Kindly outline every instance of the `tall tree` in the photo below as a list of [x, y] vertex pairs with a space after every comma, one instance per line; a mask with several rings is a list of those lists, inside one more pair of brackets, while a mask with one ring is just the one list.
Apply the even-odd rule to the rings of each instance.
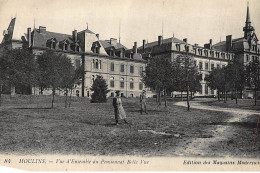
[[230, 89], [230, 90], [235, 91], [235, 96], [236, 104], [238, 103], [238, 99], [237, 94], [238, 96], [238, 91], [243, 91], [245, 84], [245, 69], [243, 64], [235, 61], [234, 63], [228, 65], [225, 69], [225, 73], [226, 79], [227, 79], [229, 84], [228, 85]]
[[225, 80], [224, 69], [220, 69], [216, 68], [218, 69], [213, 69], [208, 76], [205, 77], [205, 80], [207, 84], [211, 89], [216, 90], [217, 90], [218, 96], [218, 101], [220, 101], [220, 92], [223, 92], [224, 90]]
[[11, 50], [5, 49], [0, 57], [0, 97], [2, 93], [2, 86], [11, 86], [16, 88], [16, 92], [22, 94], [31, 94], [31, 86], [35, 84], [36, 83], [37, 69], [37, 65], [35, 59], [33, 55], [29, 50], [25, 49], [13, 49]]
[[92, 88], [91, 86], [91, 91], [93, 91], [93, 94], [91, 96], [91, 102], [94, 103], [100, 103], [107, 102], [107, 97], [106, 97], [108, 92], [109, 92], [107, 83], [106, 82], [103, 78], [102, 76], [97, 76], [93, 83]]
[[175, 81], [173, 69], [173, 64], [167, 55], [162, 55], [158, 56], [155, 56], [150, 59], [145, 70], [145, 72], [143, 78], [145, 85], [156, 90], [157, 90], [158, 96], [157, 94], [157, 98], [159, 98], [159, 106], [160, 104], [160, 95], [161, 91], [165, 91], [164, 92], [165, 107], [167, 107], [167, 99], [166, 97], [167, 93], [167, 89], [171, 90], [169, 91], [173, 90]]
[[40, 90], [42, 91], [46, 88], [52, 88], [52, 98], [51, 107], [52, 109], [54, 105], [55, 91], [63, 85], [64, 85], [64, 81], [68, 80], [70, 79], [70, 75], [64, 74], [67, 69], [64, 67], [68, 67], [72, 65], [69, 59], [65, 56], [61, 54], [58, 54], [52, 51], [48, 50], [41, 55], [37, 57], [37, 61], [39, 66], [39, 72], [38, 79]]
[[251, 62], [249, 62], [249, 63], [246, 67], [246, 84], [248, 88], [254, 90], [255, 106], [257, 105], [257, 92], [260, 88], [260, 65], [259, 60], [255, 60]]
[[199, 88], [201, 84], [200, 83], [200, 79], [199, 74], [197, 68], [194, 63], [194, 58], [191, 56], [187, 54], [182, 54], [184, 55], [179, 55], [177, 58], [177, 63], [181, 64], [180, 65], [180, 69], [179, 69], [181, 72], [179, 78], [182, 78], [181, 83], [178, 84], [182, 84], [179, 86], [185, 86], [186, 90], [187, 98], [187, 109], [189, 112], [190, 108], [190, 92], [196, 92]]

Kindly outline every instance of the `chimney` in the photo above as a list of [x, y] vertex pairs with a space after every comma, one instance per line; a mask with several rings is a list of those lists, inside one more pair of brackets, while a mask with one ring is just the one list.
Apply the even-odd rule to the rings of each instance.
[[212, 39], [210, 39], [209, 42], [209, 48], [212, 49]]
[[74, 42], [77, 42], [77, 30], [74, 30], [72, 33]]
[[232, 49], [232, 35], [228, 35], [227, 37], [226, 35], [226, 51], [231, 51]]
[[186, 38], [184, 38], [183, 41], [187, 43], [188, 39]]
[[39, 26], [39, 33], [45, 33], [46, 31], [46, 27], [42, 26]]
[[137, 42], [134, 42], [133, 51], [134, 49], [134, 54], [138, 53], [137, 52]]
[[145, 50], [145, 46], [146, 42], [147, 41], [143, 40], [143, 52]]
[[158, 36], [158, 45], [161, 46], [162, 44], [162, 36]]
[[117, 42], [117, 39], [114, 38], [110, 38], [110, 43], [112, 46], [116, 46]]
[[99, 40], [99, 34], [96, 34], [96, 36]]
[[30, 48], [32, 44], [31, 43], [32, 39], [31, 41], [31, 28], [27, 28], [27, 33], [28, 47]]

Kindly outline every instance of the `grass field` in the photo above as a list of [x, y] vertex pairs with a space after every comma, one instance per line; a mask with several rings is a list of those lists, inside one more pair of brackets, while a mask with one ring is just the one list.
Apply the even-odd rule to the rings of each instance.
[[235, 99], [232, 100], [228, 99], [226, 104], [222, 101], [219, 102], [217, 99], [210, 99], [210, 101], [204, 102], [201, 103], [205, 104], [209, 106], [215, 106], [229, 108], [236, 108], [252, 110], [259, 110], [260, 112], [260, 100], [257, 100], [257, 104], [255, 107], [255, 100], [253, 99], [238, 99], [238, 101], [237, 105]]
[[[54, 109], [48, 109], [51, 105], [51, 96], [4, 96], [2, 100], [2, 104], [0, 108], [0, 153], [5, 154], [78, 154], [83, 155], [87, 154], [96, 155], [131, 155], [154, 156], [177, 156], [176, 150], [181, 151], [188, 144], [192, 141], [201, 138], [206, 138], [211, 136], [216, 124], [224, 122], [233, 116], [229, 114], [210, 111], [192, 109], [188, 113], [185, 107], [174, 106], [170, 101], [168, 108], [160, 107], [157, 106], [154, 99], [148, 99], [148, 115], [140, 115], [138, 99], [123, 99], [123, 105], [127, 114], [128, 124], [120, 122], [119, 126], [115, 126], [113, 109], [111, 99], [106, 103], [90, 103], [88, 99], [73, 97], [71, 108], [64, 108], [64, 103], [65, 97], [56, 97], [55, 102]], [[220, 143], [213, 144], [208, 149], [209, 155], [225, 156], [226, 153], [230, 153], [235, 156], [252, 157], [259, 157], [259, 142], [256, 146], [256, 152], [250, 152], [257, 116], [252, 115], [242, 125], [232, 124], [227, 124], [233, 127], [237, 136], [233, 136], [227, 140]]]

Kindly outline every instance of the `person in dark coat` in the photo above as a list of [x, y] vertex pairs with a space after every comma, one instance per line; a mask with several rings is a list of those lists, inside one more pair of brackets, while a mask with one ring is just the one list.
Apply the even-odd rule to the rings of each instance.
[[144, 111], [147, 115], [148, 113], [147, 114], [146, 103], [146, 92], [144, 89], [140, 96], [140, 101], [141, 111], [141, 115]]
[[115, 115], [116, 125], [118, 125], [119, 120], [123, 119], [125, 123], [128, 123], [126, 119], [126, 114], [122, 105], [122, 101], [120, 97], [120, 91], [116, 91], [116, 97], [113, 98], [113, 103], [114, 111]]

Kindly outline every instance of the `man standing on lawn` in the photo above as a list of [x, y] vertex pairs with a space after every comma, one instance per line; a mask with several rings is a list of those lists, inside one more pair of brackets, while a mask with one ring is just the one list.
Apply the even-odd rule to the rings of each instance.
[[141, 110], [141, 115], [144, 111], [147, 115], [148, 113], [147, 114], [146, 103], [146, 92], [144, 89], [140, 96], [140, 100]]
[[120, 97], [120, 91], [116, 91], [116, 97], [113, 98], [113, 103], [114, 111], [115, 115], [116, 125], [118, 125], [119, 120], [122, 119], [126, 122], [124, 123], [128, 123], [126, 119], [126, 114], [122, 105], [122, 101]]

